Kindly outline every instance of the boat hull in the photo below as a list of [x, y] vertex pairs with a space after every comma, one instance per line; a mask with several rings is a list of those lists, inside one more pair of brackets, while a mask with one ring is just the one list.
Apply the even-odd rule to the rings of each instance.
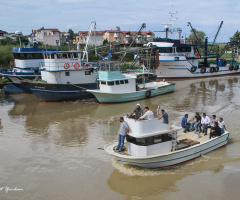
[[150, 90], [142, 90], [133, 92], [123, 93], [112, 93], [102, 92], [99, 90], [87, 90], [90, 92], [94, 94], [97, 99], [100, 103], [116, 103], [132, 101], [148, 98], [156, 96], [161, 95], [172, 92], [174, 92], [175, 86], [174, 82], [173, 84], [172, 82], [171, 84], [159, 87], [159, 88], [154, 89], [150, 89], [151, 93], [151, 95], [150, 96], [146, 95], [146, 92]]
[[179, 150], [165, 154], [147, 157], [147, 156], [143, 157], [139, 157], [126, 155], [118, 153], [113, 150], [114, 145], [112, 145], [105, 147], [105, 150], [109, 153], [116, 157], [117, 161], [123, 164], [130, 164], [130, 165], [142, 167], [147, 168], [158, 168], [169, 167], [183, 163], [194, 159], [219, 148], [226, 145], [229, 138], [229, 132], [228, 132], [218, 137], [213, 138], [197, 145], [192, 146], [185, 149]]
[[194, 72], [192, 72], [191, 69], [192, 65], [187, 61], [160, 61], [160, 65], [159, 66], [156, 70], [155, 72], [158, 80], [165, 79], [172, 79], [191, 78], [197, 78], [210, 77], [214, 77], [228, 75], [239, 74], [240, 70], [229, 70], [229, 66], [219, 66], [219, 71], [217, 72], [214, 71], [210, 72], [211, 68], [209, 67], [205, 68], [207, 72], [202, 73], [201, 70], [203, 68], [199, 68]]
[[95, 96], [88, 92], [86, 92], [86, 89], [96, 89], [97, 87], [97, 83], [87, 84], [74, 84], [76, 85], [68, 84], [56, 84], [32, 83], [26, 82], [25, 85], [30, 88], [32, 92], [39, 100], [40, 101], [55, 101], [74, 100], [93, 97]]

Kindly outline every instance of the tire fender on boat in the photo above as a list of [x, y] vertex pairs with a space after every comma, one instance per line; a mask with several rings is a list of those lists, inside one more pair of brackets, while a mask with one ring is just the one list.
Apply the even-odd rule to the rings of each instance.
[[217, 65], [215, 68], [215, 72], [218, 72], [219, 71], [219, 67]]
[[190, 71], [193, 72], [195, 72], [197, 68], [198, 67], [192, 66]]
[[238, 71], [237, 70], [239, 69], [239, 65], [235, 65], [234, 68], [234, 70]]
[[201, 73], [205, 73], [206, 72], [206, 68], [203, 67], [201, 70]]
[[90, 64], [89, 63], [85, 63], [84, 66], [85, 69], [89, 69], [90, 68]]
[[234, 67], [232, 66], [234, 65], [230, 65], [229, 68], [230, 71], [232, 71]]
[[64, 63], [63, 67], [65, 68], [63, 69], [69, 69], [70, 67], [69, 63]]
[[210, 67], [210, 72], [213, 73], [215, 71], [213, 67]]
[[185, 53], [185, 57], [188, 57], [190, 55], [187, 53]]
[[74, 67], [75, 69], [79, 69], [80, 67], [80, 65], [77, 61], [75, 64], [74, 62]]
[[199, 57], [199, 53], [197, 51], [195, 54], [196, 57]]
[[151, 96], [151, 90], [147, 90], [145, 93], [146, 98], [150, 98]]

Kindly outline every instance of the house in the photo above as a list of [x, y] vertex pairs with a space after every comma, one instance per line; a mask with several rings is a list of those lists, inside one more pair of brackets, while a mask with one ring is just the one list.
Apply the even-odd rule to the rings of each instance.
[[5, 31], [0, 30], [0, 39], [5, 39], [7, 37], [8, 33]]
[[59, 41], [58, 45], [62, 44], [61, 43], [61, 39], [60, 41], [61, 34], [59, 30], [55, 28], [53, 29], [45, 29], [43, 26], [43, 28], [36, 30], [33, 31], [33, 32], [28, 38], [30, 42], [42, 42], [45, 46], [46, 44], [55, 46], [56, 45], [56, 41]]
[[[104, 41], [103, 36], [105, 31], [95, 31], [95, 33], [93, 32], [91, 32], [91, 37], [89, 41], [89, 45], [92, 46], [96, 45], [97, 46], [103, 45], [103, 39]], [[79, 31], [77, 37], [76, 35], [75, 44], [86, 44], [89, 33], [88, 31]]]

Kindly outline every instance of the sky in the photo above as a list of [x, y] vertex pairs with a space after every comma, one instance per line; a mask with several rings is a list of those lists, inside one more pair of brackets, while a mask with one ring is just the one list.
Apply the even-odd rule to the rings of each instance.
[[[182, 28], [184, 37], [189, 35], [191, 28], [187, 26], [187, 22], [191, 22], [192, 26], [199, 31], [204, 31], [209, 38], [209, 41], [213, 40], [220, 24], [223, 20], [223, 25], [217, 39], [218, 42], [227, 42], [234, 34], [238, 30], [240, 30], [240, 0], [150, 0], [62, 0], [0, 0], [0, 30], [11, 32], [20, 31], [25, 35], [29, 35], [34, 30], [42, 28], [57, 28], [62, 32], [67, 32], [69, 28], [75, 32], [88, 30], [92, 21], [96, 21], [97, 26], [97, 30], [116, 30], [116, 26], [120, 26], [122, 31], [127, 30], [138, 31], [142, 23], [146, 23], [146, 27], [145, 31], [163, 31], [164, 25], [170, 23], [169, 11], [177, 11], [176, 19], [179, 19], [175, 22], [178, 27]], [[156, 35], [162, 37], [161, 33], [154, 32]]]

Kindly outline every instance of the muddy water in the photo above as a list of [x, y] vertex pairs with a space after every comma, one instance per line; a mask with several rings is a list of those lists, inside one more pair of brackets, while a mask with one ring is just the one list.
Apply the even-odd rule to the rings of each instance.
[[[201, 79], [182, 81], [176, 81], [176, 89], [174, 93], [130, 103], [101, 105], [94, 103], [65, 102], [51, 103], [40, 102], [32, 95], [23, 95], [5, 96], [1, 93], [0, 102], [0, 160], [0, 199], [20, 199], [24, 200], [31, 199], [61, 200], [70, 199], [102, 199], [107, 200], [116, 199], [152, 199], [239, 199], [240, 193], [239, 187], [240, 181], [240, 136], [239, 132], [240, 126], [239, 120], [240, 108], [240, 76], [220, 77], [216, 79]], [[161, 170], [157, 169], [153, 170], [142, 169], [129, 166], [122, 166], [113, 159], [102, 150], [103, 146], [116, 140], [119, 127], [118, 117], [131, 112], [137, 103], [149, 106], [155, 113], [158, 105], [165, 109], [169, 115], [170, 123], [179, 125], [182, 117], [186, 112], [192, 117], [195, 112], [206, 112], [208, 116], [215, 113], [218, 117], [222, 116], [230, 133], [229, 145], [183, 165], [170, 169]]]

